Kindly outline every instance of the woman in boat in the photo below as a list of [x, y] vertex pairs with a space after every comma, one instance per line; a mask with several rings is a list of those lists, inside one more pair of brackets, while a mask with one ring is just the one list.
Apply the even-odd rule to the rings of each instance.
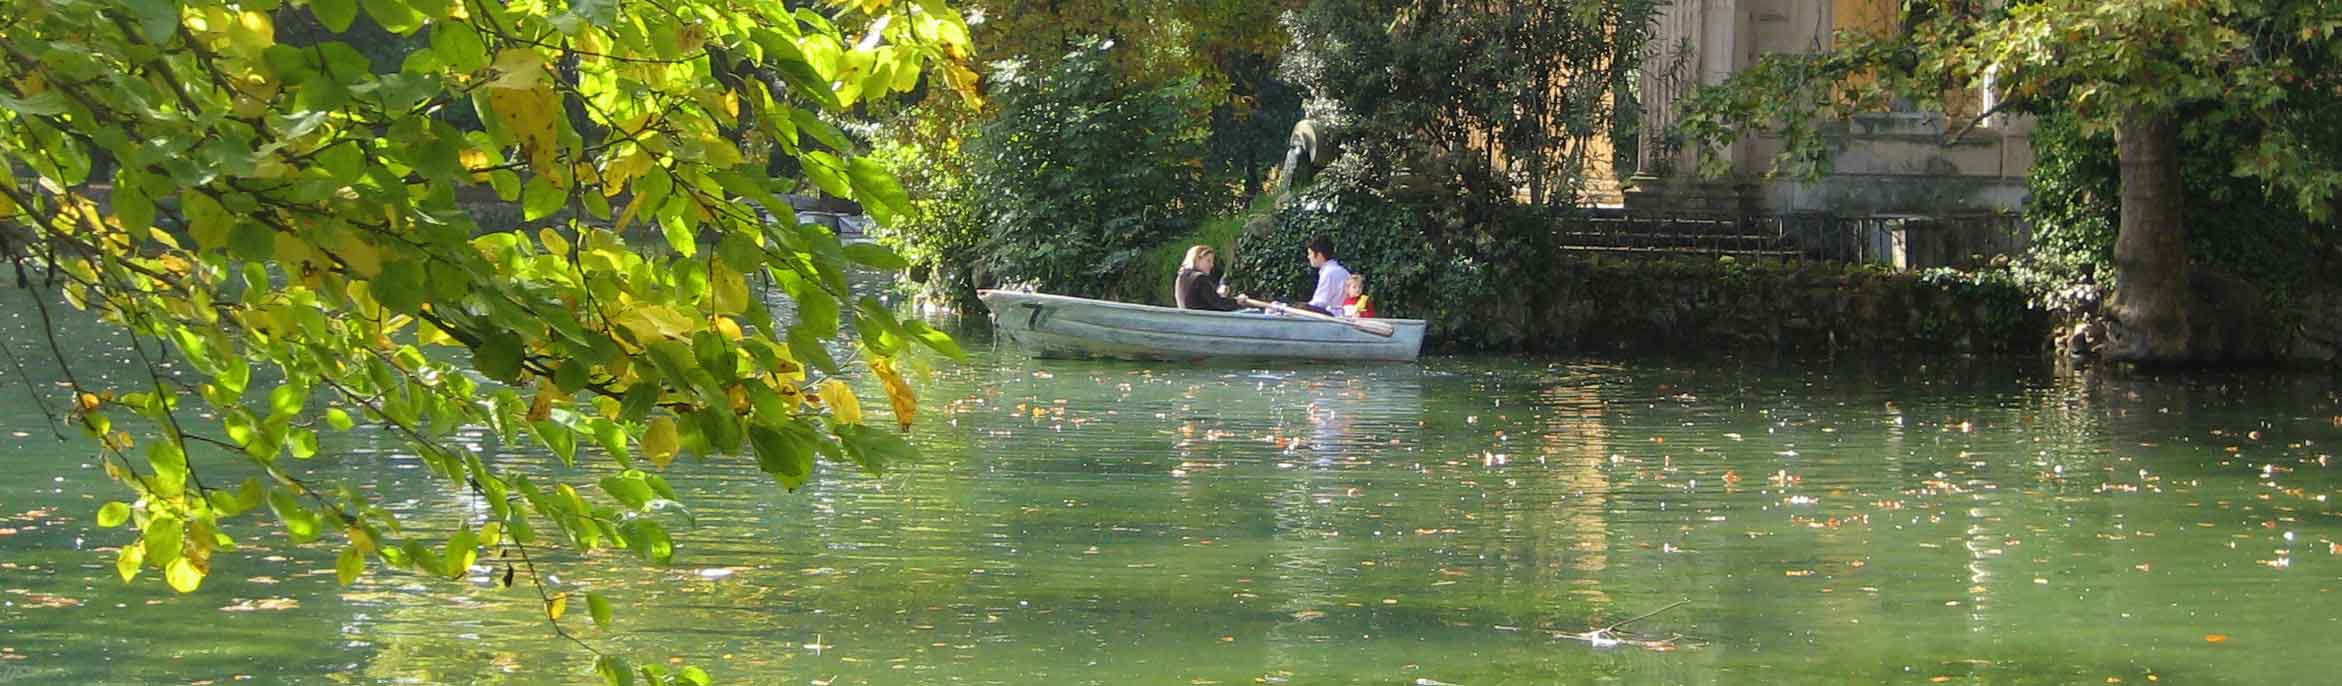
[[1178, 307], [1182, 309], [1217, 311], [1234, 311], [1244, 308], [1241, 304], [1225, 295], [1224, 288], [1214, 273], [1216, 250], [1208, 245], [1194, 245], [1187, 253], [1177, 277], [1175, 295]]

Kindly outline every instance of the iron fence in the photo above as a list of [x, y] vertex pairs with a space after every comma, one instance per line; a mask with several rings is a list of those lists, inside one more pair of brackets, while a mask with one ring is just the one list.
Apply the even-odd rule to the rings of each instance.
[[2030, 229], [2018, 215], [1984, 214], [1949, 216], [1888, 215], [1840, 215], [1824, 213], [1746, 214], [1728, 213], [1638, 213], [1609, 210], [1556, 219], [1552, 239], [1564, 249], [1599, 252], [1640, 252], [1725, 254], [1886, 264], [1904, 268], [1955, 266], [2023, 251], [2030, 245]]

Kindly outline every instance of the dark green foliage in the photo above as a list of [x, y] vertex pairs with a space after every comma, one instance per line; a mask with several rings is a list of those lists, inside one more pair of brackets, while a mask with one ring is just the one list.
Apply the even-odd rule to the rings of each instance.
[[1138, 83], [1119, 74], [1107, 58], [1108, 48], [1093, 43], [1042, 73], [1003, 72], [995, 91], [1000, 112], [968, 142], [969, 173], [965, 189], [974, 225], [983, 237], [977, 246], [982, 264], [1008, 282], [1028, 282], [1050, 292], [1100, 296], [1116, 276], [1164, 239], [1191, 227], [1213, 207], [1203, 173], [1205, 103], [1196, 82], [1185, 79], [1159, 84]]
[[1265, 298], [1304, 300], [1315, 285], [1315, 275], [1306, 262], [1304, 244], [1313, 236], [1327, 236], [1335, 242], [1337, 257], [1352, 273], [1364, 276], [1381, 316], [1430, 319], [1433, 336], [1442, 346], [1493, 349], [1533, 348], [1538, 345], [1522, 322], [1537, 303], [1535, 289], [1518, 286], [1550, 278], [1554, 252], [1543, 242], [1523, 239], [1553, 225], [1553, 217], [1529, 208], [1506, 204], [1480, 206], [1481, 218], [1466, 221], [1446, 199], [1418, 196], [1393, 197], [1374, 187], [1366, 178], [1365, 163], [1347, 156], [1320, 173], [1316, 182], [1279, 209], [1268, 233], [1246, 235], [1234, 268], [1232, 286]]
[[1236, 286], [1288, 299], [1306, 294], [1314, 282], [1301, 248], [1310, 235], [1330, 236], [1345, 266], [1364, 277], [1382, 315], [1429, 319], [1440, 346], [1515, 350], [1542, 346], [1531, 312], [1551, 303], [1534, 284], [1554, 278], [1559, 255], [1552, 228], [1571, 217], [1591, 161], [1582, 155], [1593, 141], [1612, 136], [1613, 93], [1631, 81], [1657, 4], [1648, 0], [1540, 0], [1497, 9], [1476, 5], [1378, 0], [1317, 0], [1289, 20], [1295, 39], [1284, 66], [1286, 76], [1323, 99], [1312, 103], [1313, 118], [1339, 142], [1344, 154], [1281, 208], [1272, 227], [1246, 236], [1237, 264]]
[[1264, 192], [1270, 175], [1281, 163], [1289, 134], [1302, 116], [1302, 94], [1291, 84], [1274, 77], [1274, 63], [1264, 55], [1246, 54], [1230, 58], [1235, 63], [1225, 77], [1229, 79], [1227, 100], [1213, 107], [1205, 168], [1215, 186], [1234, 186], [1242, 196]]
[[[2330, 221], [2313, 220], [2289, 198], [2274, 196], [2264, 180], [2233, 174], [2233, 163], [2259, 134], [2233, 127], [2195, 126], [2184, 131], [2181, 150], [2183, 186], [2190, 191], [2183, 205], [2191, 257], [2199, 264], [2240, 276], [2265, 291], [2277, 306], [2297, 290], [2319, 279], [2332, 283], [2336, 275], [2320, 273], [2327, 254], [2342, 238], [2342, 230]], [[2037, 161], [2028, 182], [2033, 194], [2026, 213], [2034, 228], [2036, 260], [2071, 279], [2108, 275], [2119, 210], [2119, 167], [2110, 136], [2085, 134], [2069, 114], [2044, 115], [2033, 139]], [[2320, 126], [2342, 132], [2342, 115], [2326, 113]]]
[[1317, 0], [1290, 21], [1295, 43], [1286, 56], [1285, 75], [1326, 100], [1316, 105], [1348, 150], [1367, 159], [1371, 177], [1400, 177], [1462, 197], [1476, 205], [1505, 204], [1518, 195], [1531, 204], [1572, 206], [1590, 163], [1587, 143], [1610, 136], [1614, 107], [1610, 94], [1632, 84], [1659, 3], [1654, 0], [1539, 0], [1496, 6], [1404, 0]]

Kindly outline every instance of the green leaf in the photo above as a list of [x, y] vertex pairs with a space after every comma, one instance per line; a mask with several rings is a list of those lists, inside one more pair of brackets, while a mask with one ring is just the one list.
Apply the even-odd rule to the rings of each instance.
[[508, 383], [519, 381], [522, 370], [522, 343], [518, 337], [506, 332], [495, 332], [482, 337], [477, 347], [473, 351], [474, 367], [489, 378]]
[[824, 192], [840, 197], [854, 197], [854, 193], [843, 162], [833, 155], [822, 151], [809, 151], [800, 155], [801, 169], [812, 182]]
[[[853, 147], [841, 131], [821, 119], [817, 112], [801, 109], [792, 109], [790, 113], [791, 119], [800, 131], [810, 134], [824, 145], [838, 152], [851, 152]], [[829, 157], [833, 162], [837, 158]], [[843, 165], [833, 165], [842, 168]]]
[[367, 12], [383, 28], [389, 32], [403, 36], [412, 33], [421, 27], [426, 19], [425, 15], [415, 9], [404, 0], [363, 0]]
[[789, 424], [787, 429], [777, 429], [759, 425], [751, 425], [748, 430], [749, 438], [757, 458], [760, 470], [775, 477], [787, 489], [793, 491], [805, 484], [811, 476], [814, 467], [815, 453], [812, 436], [797, 425]]
[[935, 329], [920, 320], [902, 321], [903, 328], [911, 337], [927, 347], [956, 361], [965, 361], [967, 357], [965, 352], [950, 335]]
[[343, 547], [337, 557], [336, 564], [336, 574], [338, 582], [345, 586], [352, 584], [363, 574], [365, 563], [363, 554], [356, 545]]
[[355, 422], [349, 413], [340, 408], [328, 408], [325, 413], [325, 420], [330, 427], [337, 431], [349, 431], [355, 427]]
[[590, 383], [590, 365], [581, 359], [573, 358], [562, 363], [555, 371], [554, 380], [556, 385], [565, 392], [572, 392], [584, 390]]
[[588, 592], [587, 597], [590, 616], [597, 627], [606, 629], [611, 625], [613, 610], [610, 601], [600, 593]]
[[163, 44], [175, 34], [180, 22], [180, 9], [177, 0], [126, 0], [126, 5], [137, 22], [141, 34], [148, 43]]
[[182, 192], [182, 203], [190, 234], [195, 240], [199, 248], [205, 250], [215, 250], [226, 246], [234, 223], [232, 218], [220, 203], [209, 194], [198, 191]]
[[443, 22], [433, 26], [429, 40], [432, 50], [440, 59], [443, 65], [458, 72], [474, 72], [489, 64], [486, 47], [473, 25], [461, 22]]
[[447, 541], [443, 548], [439, 571], [441, 575], [451, 579], [461, 578], [476, 560], [479, 543], [478, 533], [467, 525]]
[[827, 349], [822, 339], [806, 324], [802, 322], [789, 328], [788, 343], [791, 356], [806, 365], [826, 373], [837, 373], [838, 365]]
[[289, 417], [298, 415], [305, 407], [310, 390], [304, 386], [292, 383], [284, 383], [271, 390], [270, 397], [272, 417]]
[[626, 521], [620, 528], [627, 541], [628, 546], [645, 560], [657, 564], [664, 565], [671, 562], [673, 553], [673, 541], [663, 525], [650, 518], [637, 517]]
[[635, 676], [631, 662], [625, 658], [614, 655], [604, 655], [596, 659], [595, 669], [602, 676], [606, 686], [634, 686]]
[[117, 501], [110, 501], [101, 506], [96, 515], [96, 523], [102, 528], [112, 528], [120, 526], [129, 520], [131, 513], [130, 505]]
[[142, 539], [147, 555], [159, 563], [179, 557], [185, 533], [184, 523], [175, 517], [167, 515], [153, 516], [144, 526]]
[[134, 235], [143, 235], [145, 231], [153, 226], [156, 215], [155, 205], [138, 183], [120, 183], [112, 198], [112, 204], [118, 218], [124, 229]]
[[659, 384], [649, 381], [636, 383], [628, 388], [621, 402], [621, 419], [630, 422], [639, 422], [646, 418], [656, 406], [661, 393]]
[[792, 271], [781, 271], [775, 273], [783, 275], [779, 280], [783, 288], [797, 305], [797, 319], [800, 326], [810, 327], [810, 335], [817, 339], [825, 339], [835, 335], [839, 329], [840, 307], [837, 299], [817, 284], [802, 278]]
[[629, 472], [603, 478], [598, 482], [602, 489], [616, 500], [633, 510], [642, 510], [657, 496], [641, 472], [629, 470]]
[[268, 500], [272, 510], [284, 525], [287, 533], [297, 543], [305, 543], [316, 539], [322, 532], [323, 527], [319, 516], [301, 505], [290, 490], [278, 489], [269, 493]]
[[182, 447], [168, 440], [158, 440], [150, 443], [147, 452], [147, 457], [152, 473], [151, 483], [157, 494], [166, 497], [175, 496], [182, 492], [190, 473], [186, 455]]
[[854, 157], [848, 162], [847, 171], [856, 201], [860, 201], [876, 220], [883, 224], [893, 226], [910, 207], [910, 198], [893, 174], [882, 165], [872, 159], [861, 157]]
[[531, 179], [523, 190], [523, 215], [524, 221], [534, 222], [558, 212], [567, 201], [567, 192], [553, 185], [547, 177], [540, 175]]
[[562, 461], [565, 466], [575, 466], [575, 456], [577, 445], [577, 439], [574, 431], [565, 425], [549, 420], [538, 420], [529, 424], [536, 434]]
[[875, 297], [865, 296], [857, 303], [855, 323], [855, 328], [861, 336], [863, 345], [878, 355], [890, 356], [900, 349], [908, 334], [889, 309]]
[[310, 0], [310, 10], [322, 24], [331, 31], [338, 34], [347, 31], [357, 16], [357, 4], [355, 0]]
[[888, 464], [908, 460], [917, 456], [916, 450], [900, 437], [885, 430], [859, 425], [846, 424], [837, 426], [835, 431], [850, 458], [860, 467], [872, 474], [880, 473]]
[[845, 246], [843, 250], [847, 258], [853, 262], [874, 268], [889, 271], [901, 271], [910, 267], [908, 261], [899, 256], [891, 249], [875, 243], [853, 243]]

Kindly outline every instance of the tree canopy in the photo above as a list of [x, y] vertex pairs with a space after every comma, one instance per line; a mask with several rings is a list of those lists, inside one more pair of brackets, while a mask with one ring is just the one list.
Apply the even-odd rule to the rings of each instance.
[[[966, 21], [942, 0], [838, 0], [817, 6], [735, 0], [306, 0], [29, 0], [0, 21], [0, 237], [18, 272], [125, 330], [146, 375], [112, 385], [72, 373], [84, 351], [51, 339], [49, 355], [72, 387], [67, 421], [92, 439], [104, 469], [129, 495], [97, 510], [99, 524], [135, 528], [117, 563], [125, 581], [155, 570], [172, 589], [195, 590], [234, 546], [228, 523], [264, 509], [294, 542], [336, 545], [344, 583], [376, 566], [450, 578], [480, 563], [503, 567], [504, 584], [535, 583], [556, 632], [572, 600], [545, 588], [527, 552], [545, 547], [620, 548], [663, 563], [675, 542], [649, 510], [679, 497], [659, 473], [680, 455], [747, 456], [790, 489], [813, 477], [818, 459], [875, 470], [910, 451], [899, 436], [918, 416], [902, 362], [920, 348], [957, 356], [950, 338], [849, 289], [849, 268], [901, 269], [902, 260], [883, 247], [843, 244], [827, 228], [798, 222], [784, 195], [815, 191], [858, 200], [881, 222], [894, 222], [909, 200], [894, 178], [853, 146], [828, 119], [857, 104], [924, 85], [979, 99]], [[319, 435], [364, 424], [402, 436], [436, 475], [481, 497], [492, 513], [443, 539], [415, 534], [355, 486], [324, 481]], [[507, 447], [539, 448], [569, 466], [606, 458], [620, 469], [592, 483], [518, 476], [523, 456], [453, 439], [456, 429], [485, 426]], [[595, 666], [612, 683], [705, 683], [700, 670], [603, 655]], [[875, 420], [841, 377], [850, 366], [865, 369], [884, 388], [893, 421]], [[484, 226], [466, 208], [484, 198], [520, 206], [520, 227]], [[775, 320], [762, 292], [769, 287], [794, 302], [794, 320]], [[350, 30], [398, 36], [402, 49], [344, 39]], [[606, 623], [612, 600], [594, 593], [577, 602]], [[802, 178], [766, 174], [773, 158], [792, 160]], [[857, 342], [841, 356], [832, 341], [849, 324]]]

